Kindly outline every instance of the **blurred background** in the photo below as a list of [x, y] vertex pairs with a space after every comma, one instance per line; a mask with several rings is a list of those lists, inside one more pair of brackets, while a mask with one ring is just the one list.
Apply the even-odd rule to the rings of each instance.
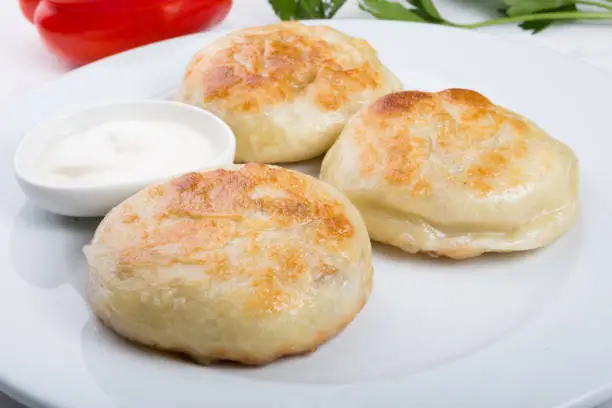
[[[18, 0], [0, 0], [0, 105], [30, 89], [55, 78], [71, 69], [65, 63], [61, 62], [47, 50], [35, 28], [24, 17], [20, 11]], [[582, 22], [557, 24], [541, 33], [534, 35], [522, 30], [515, 24], [495, 26], [479, 29], [481, 31], [536, 43], [565, 53], [612, 72], [612, 22]], [[502, 3], [502, 0], [436, 0], [435, 3], [444, 17], [457, 22], [472, 22], [499, 17], [497, 10]], [[216, 28], [228, 29], [279, 21], [267, 0], [234, 0], [230, 13]], [[358, 8], [357, 0], [348, 0], [334, 18], [375, 18]]]

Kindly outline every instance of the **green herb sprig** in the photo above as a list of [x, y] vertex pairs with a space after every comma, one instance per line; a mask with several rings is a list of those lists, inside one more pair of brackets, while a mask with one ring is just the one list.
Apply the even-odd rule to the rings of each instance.
[[[505, 5], [500, 11], [501, 17], [468, 24], [462, 24], [449, 21], [442, 16], [434, 4], [433, 0], [409, 0], [402, 3], [392, 0], [360, 0], [359, 6], [363, 10], [380, 19], [418, 22], [439, 24], [461, 28], [471, 29], [501, 24], [518, 23], [521, 28], [537, 33], [556, 22], [578, 20], [612, 20], [612, 0], [504, 0]], [[283, 20], [324, 19], [332, 18], [344, 4], [347, 0], [269, 0], [277, 15]], [[588, 10], [579, 9], [578, 6], [586, 6]]]
[[278, 17], [284, 20], [326, 19], [331, 19], [344, 4], [347, 0], [269, 0], [269, 1]]

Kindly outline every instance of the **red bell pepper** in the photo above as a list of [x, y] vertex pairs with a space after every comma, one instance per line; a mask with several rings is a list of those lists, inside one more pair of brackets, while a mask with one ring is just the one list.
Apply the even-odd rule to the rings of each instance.
[[20, 0], [20, 5], [24, 15], [36, 26], [45, 44], [56, 55], [74, 65], [81, 65], [137, 46], [165, 39], [196, 32], [209, 28], [223, 20], [231, 8], [232, 0]]

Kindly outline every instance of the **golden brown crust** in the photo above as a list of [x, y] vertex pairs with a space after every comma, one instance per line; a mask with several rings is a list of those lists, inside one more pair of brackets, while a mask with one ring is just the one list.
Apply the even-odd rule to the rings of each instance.
[[309, 176], [278, 167], [256, 164], [247, 164], [199, 173], [189, 173], [162, 184], [146, 188], [112, 210], [101, 223], [91, 243], [85, 250], [90, 268], [88, 276], [88, 295], [96, 315], [120, 334], [137, 342], [167, 350], [183, 352], [199, 360], [229, 359], [249, 364], [265, 363], [283, 355], [308, 351], [335, 334], [355, 316], [369, 296], [372, 276], [370, 243], [365, 226], [358, 212], [344, 196], [330, 186]]
[[[167, 185], [150, 187], [163, 199], [152, 207], [148, 219], [143, 220], [125, 204], [117, 210], [121, 215], [120, 223], [131, 225], [132, 233], [139, 237], [138, 241], [119, 250], [117, 263], [122, 270], [138, 271], [151, 266], [169, 266], [174, 264], [203, 265], [214, 280], [225, 281], [241, 277], [250, 279], [254, 294], [246, 305], [254, 310], [274, 311], [295, 300], [281, 288], [284, 284], [299, 279], [301, 275], [313, 271], [306, 258], [313, 256], [300, 245], [284, 243], [260, 245], [261, 236], [271, 230], [296, 228], [316, 242], [324, 242], [327, 249], [341, 252], [346, 245], [346, 240], [354, 235], [354, 228], [344, 213], [343, 205], [318, 192], [313, 181], [293, 172], [278, 168], [256, 164], [247, 164], [238, 171], [221, 169], [204, 173], [189, 173], [170, 181]], [[242, 257], [248, 259], [265, 255], [276, 267], [247, 264], [231, 264], [227, 254], [218, 251], [237, 239], [245, 240]], [[320, 276], [328, 275], [337, 267], [327, 264], [322, 257], [318, 265]], [[256, 189], [275, 189], [275, 195], [257, 197]], [[169, 254], [163, 251], [163, 247], [179, 244], [179, 249]], [[96, 237], [97, 242], [105, 242], [105, 233]], [[252, 217], [262, 213], [263, 217]]]
[[448, 89], [440, 92], [409, 91], [393, 93], [382, 97], [356, 114], [347, 125], [323, 161], [321, 178], [342, 190], [361, 210], [373, 239], [400, 247], [409, 253], [419, 251], [461, 259], [477, 256], [488, 251], [502, 252], [535, 248], [545, 245], [564, 233], [574, 222], [578, 209], [578, 169], [576, 157], [566, 145], [552, 138], [531, 121], [494, 103], [477, 92], [465, 89]]
[[[380, 161], [386, 163], [385, 178], [389, 183], [410, 185], [414, 195], [429, 195], [431, 182], [422, 168], [432, 154], [445, 160], [450, 170], [468, 158], [473, 164], [459, 174], [449, 170], [446, 176], [456, 184], [468, 187], [478, 194], [485, 195], [494, 189], [493, 185], [510, 172], [516, 173], [511, 184], [519, 184], [521, 171], [514, 163], [526, 155], [526, 139], [530, 137], [531, 128], [519, 117], [493, 104], [489, 99], [474, 91], [463, 89], [449, 89], [435, 94], [417, 91], [407, 91], [390, 94], [379, 99], [361, 114], [366, 127], [362, 132], [372, 128], [389, 129], [383, 144], [376, 138], [357, 138], [361, 163], [360, 172], [364, 177], [372, 174]], [[506, 142], [499, 140], [500, 130], [505, 127], [512, 129], [513, 137]], [[424, 131], [433, 122], [437, 128], [434, 135]]]
[[211, 111], [226, 121], [237, 135], [237, 160], [243, 162], [288, 162], [307, 159], [321, 154], [330, 146], [347, 120], [363, 105], [388, 92], [401, 89], [400, 81], [381, 64], [374, 49], [363, 40], [346, 35], [326, 26], [309, 26], [296, 22], [284, 22], [278, 24], [239, 30], [214, 42], [198, 53], [188, 65], [178, 99]]
[[418, 91], [407, 91], [403, 92], [399, 92], [391, 93], [380, 98], [371, 105], [371, 109], [380, 115], [389, 116], [401, 115], [410, 111], [418, 104], [432, 99], [432, 94]]
[[[361, 51], [374, 54], [374, 50], [363, 40], [346, 37], [346, 43], [337, 45], [324, 40], [326, 33], [335, 31], [328, 27], [308, 27], [296, 22], [287, 22], [253, 30], [241, 31], [230, 36], [227, 45], [206, 61], [206, 66], [199, 75], [204, 82], [203, 95], [203, 102], [223, 101], [224, 108], [237, 111], [258, 112], [266, 106], [284, 102], [289, 102], [306, 92], [311, 84], [316, 90], [315, 101], [324, 110], [337, 110], [339, 106], [347, 101], [351, 93], [355, 93], [380, 86], [383, 79], [379, 71], [373, 68], [367, 58], [355, 65], [348, 58], [335, 58], [347, 46], [359, 47]], [[185, 81], [189, 81], [195, 67], [203, 63], [201, 57], [195, 57], [185, 73]]]

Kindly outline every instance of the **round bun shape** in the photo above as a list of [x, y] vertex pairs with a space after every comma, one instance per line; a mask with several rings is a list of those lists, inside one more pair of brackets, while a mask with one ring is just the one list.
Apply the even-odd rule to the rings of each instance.
[[366, 41], [351, 37], [327, 26], [309, 26], [294, 21], [239, 30], [215, 41], [196, 54], [188, 66], [176, 100], [203, 108], [219, 116], [233, 129], [237, 140], [236, 161], [267, 163], [295, 162], [320, 156], [331, 146], [351, 116], [363, 106], [390, 92], [403, 89], [401, 83], [379, 60], [376, 52]]
[[405, 91], [384, 96], [355, 115], [324, 159], [320, 178], [339, 188], [360, 210], [373, 240], [393, 245], [411, 253], [424, 252], [434, 256], [443, 256], [459, 259], [474, 257], [486, 252], [503, 252], [527, 250], [545, 246], [569, 230], [578, 215], [579, 164], [571, 149], [551, 137], [529, 120], [493, 103], [477, 92], [461, 89], [449, 89], [436, 93]]
[[89, 267], [86, 282], [88, 300], [95, 314], [109, 327], [122, 336], [135, 342], [164, 350], [184, 353], [203, 364], [220, 360], [228, 360], [255, 365], [268, 363], [282, 356], [312, 351], [342, 330], [357, 314], [368, 299], [372, 285], [371, 245], [364, 222], [356, 208], [335, 188], [307, 175], [277, 167], [258, 164], [248, 164], [183, 175], [168, 182], [146, 188], [113, 209], [100, 224], [91, 243], [84, 248]]

